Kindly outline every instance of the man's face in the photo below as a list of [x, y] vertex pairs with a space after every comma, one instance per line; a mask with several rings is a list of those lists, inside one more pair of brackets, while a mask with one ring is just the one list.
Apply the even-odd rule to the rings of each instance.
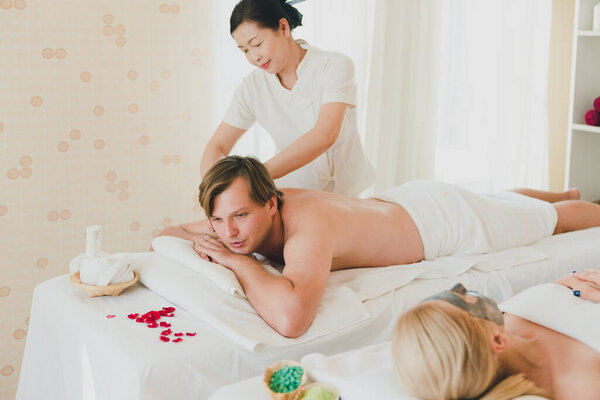
[[422, 301], [440, 300], [444, 301], [462, 309], [475, 317], [484, 319], [493, 322], [498, 325], [503, 325], [503, 315], [495, 302], [491, 299], [476, 292], [467, 290], [463, 285], [459, 283], [454, 286], [448, 291], [441, 292]]
[[238, 176], [225, 191], [215, 197], [213, 207], [213, 211], [210, 220], [213, 228], [225, 246], [235, 253], [249, 255], [256, 251], [263, 242], [271, 228], [272, 218], [276, 211], [276, 201], [269, 200], [264, 206], [259, 205], [250, 198], [247, 180]]

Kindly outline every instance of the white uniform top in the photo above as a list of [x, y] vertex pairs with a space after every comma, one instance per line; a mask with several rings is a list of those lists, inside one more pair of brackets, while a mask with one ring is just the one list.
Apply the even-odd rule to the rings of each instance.
[[375, 173], [365, 154], [359, 138], [356, 111], [356, 86], [353, 63], [350, 58], [340, 53], [325, 51], [310, 46], [300, 39], [298, 43], [307, 51], [297, 68], [298, 79], [291, 91], [283, 87], [275, 74], [270, 74], [263, 70], [257, 69], [245, 77], [236, 91], [223, 119], [226, 123], [241, 129], [249, 129], [256, 121], [270, 134], [274, 141], [278, 153], [315, 126], [321, 106], [326, 103], [335, 102], [345, 103], [349, 105], [336, 142], [324, 153], [308, 164], [276, 181], [279, 187], [298, 187], [332, 192], [352, 196], [356, 196], [374, 182]]

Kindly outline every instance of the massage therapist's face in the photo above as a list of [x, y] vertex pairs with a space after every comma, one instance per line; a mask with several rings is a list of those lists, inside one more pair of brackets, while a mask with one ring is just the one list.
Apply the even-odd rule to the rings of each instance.
[[247, 21], [240, 24], [232, 34], [239, 48], [244, 54], [249, 63], [270, 73], [275, 74], [280, 72], [287, 63], [287, 39], [289, 36], [289, 28], [285, 19], [282, 19], [279, 30], [273, 30], [269, 28], [261, 28], [254, 22]]
[[256, 251], [265, 239], [271, 227], [272, 217], [276, 211], [276, 200], [273, 205], [274, 198], [262, 206], [258, 204], [250, 197], [248, 183], [244, 178], [238, 176], [225, 191], [215, 197], [212, 214], [209, 218], [215, 231], [225, 246], [235, 253], [249, 255]]

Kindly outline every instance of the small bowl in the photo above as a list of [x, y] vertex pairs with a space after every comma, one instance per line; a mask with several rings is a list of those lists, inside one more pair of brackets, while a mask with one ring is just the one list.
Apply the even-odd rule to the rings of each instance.
[[290, 392], [284, 393], [275, 392], [270, 389], [270, 383], [272, 375], [277, 371], [286, 366], [301, 366], [300, 363], [293, 361], [288, 361], [284, 360], [275, 363], [269, 366], [265, 371], [263, 377], [263, 381], [268, 392], [273, 400], [295, 400], [298, 393], [303, 387], [306, 382], [307, 376], [305, 369], [303, 372], [299, 386], [294, 390]]
[[80, 279], [80, 272], [78, 271], [70, 275], [70, 280], [71, 284], [80, 288], [85, 291], [88, 296], [91, 297], [102, 296], [106, 295], [117, 296], [125, 289], [130, 286], [134, 284], [138, 281], [138, 275], [136, 271], [133, 271], [134, 277], [133, 279], [122, 283], [110, 285], [102, 286], [90, 285], [82, 283]]
[[337, 388], [330, 384], [318, 382], [314, 382], [304, 386], [302, 388], [298, 393], [296, 400], [302, 400], [303, 395], [309, 390], [314, 387], [321, 387], [326, 390], [332, 393], [333, 394], [335, 399], [338, 400], [339, 398], [339, 392]]

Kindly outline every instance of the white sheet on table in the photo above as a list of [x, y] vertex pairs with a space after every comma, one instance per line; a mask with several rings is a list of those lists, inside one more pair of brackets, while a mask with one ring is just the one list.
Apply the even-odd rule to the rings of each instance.
[[600, 353], [600, 304], [574, 296], [572, 290], [562, 285], [551, 283], [546, 283], [525, 290], [515, 296], [500, 304], [499, 307], [503, 312], [507, 312], [576, 339]]
[[466, 255], [447, 257], [441, 257], [433, 261], [423, 261], [413, 264], [374, 268], [358, 268], [331, 272], [327, 286], [345, 285], [354, 290], [362, 301], [376, 297], [406, 285], [415, 279], [438, 279], [458, 276], [472, 268], [486, 272], [504, 269], [548, 259], [547, 253], [531, 247], [519, 247], [482, 255]]
[[[330, 384], [337, 388], [343, 400], [362, 400], [366, 399], [389, 400], [418, 400], [405, 392], [397, 381], [391, 353], [391, 342], [385, 342], [378, 344], [364, 347], [354, 350], [334, 355], [328, 356], [318, 353], [308, 354], [302, 358], [301, 364], [308, 374], [311, 382], [315, 381]], [[209, 400], [236, 400], [242, 398], [250, 400], [256, 400], [264, 398], [267, 393], [264, 387], [261, 376], [219, 389]], [[543, 399], [536, 396], [521, 396], [519, 400], [532, 399]]]
[[[391, 400], [417, 400], [402, 389], [396, 378], [391, 351], [391, 341], [370, 346], [331, 356], [326, 356], [316, 353], [305, 356], [301, 361], [302, 366], [306, 369], [313, 380], [332, 384], [340, 391], [340, 397], [346, 400], [362, 400], [366, 399]], [[543, 399], [537, 396], [523, 396], [516, 399]]]
[[283, 337], [267, 324], [257, 313], [246, 299], [226, 295], [202, 275], [179, 263], [158, 253], [141, 253], [136, 256], [136, 266], [140, 282], [155, 292], [195, 315], [212, 326], [220, 330], [246, 349], [253, 351], [260, 345], [265, 345], [277, 347], [301, 344], [352, 326], [369, 318], [369, 314], [363, 304], [352, 290], [343, 286], [328, 289], [322, 298], [313, 323], [303, 335], [294, 339]]

